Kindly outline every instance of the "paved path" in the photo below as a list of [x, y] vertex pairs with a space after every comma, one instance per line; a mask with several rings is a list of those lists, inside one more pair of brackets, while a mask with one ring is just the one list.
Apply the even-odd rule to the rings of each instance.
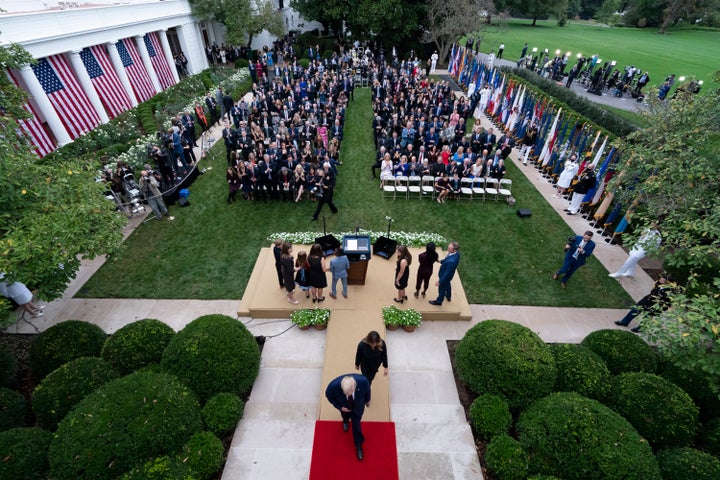
[[[611, 323], [625, 314], [625, 310], [488, 305], [471, 305], [472, 320], [468, 322], [427, 322], [413, 334], [401, 331], [387, 332], [390, 372], [389, 377], [376, 376], [376, 382], [388, 382], [391, 418], [396, 425], [400, 478], [409, 480], [434, 478], [449, 479], [481, 479], [482, 475], [471, 431], [459, 401], [446, 344], [447, 340], [460, 340], [469, 328], [485, 319], [505, 319], [526, 325], [548, 342], [578, 342], [590, 332], [604, 328], [617, 328]], [[326, 331], [298, 331], [287, 319], [261, 320], [241, 318], [253, 335], [267, 336], [262, 356], [260, 372], [234, 436], [223, 475], [223, 480], [308, 479], [314, 427], [319, 409]], [[61, 298], [49, 303], [44, 317], [9, 327], [10, 332], [33, 333], [70, 318], [98, 323], [108, 334], [140, 318], [156, 318], [179, 330], [196, 317], [208, 313], [219, 313], [234, 316], [240, 303], [238, 299], [208, 301], [191, 300], [77, 299], [72, 297], [105, 259], [98, 259], [92, 262], [84, 262], [78, 275]], [[597, 240], [596, 257], [610, 270], [617, 268], [628, 257], [623, 248]], [[567, 201], [552, 198], [555, 189], [533, 168], [520, 166], [521, 170], [560, 214]], [[620, 281], [634, 299], [650, 290], [652, 281], [643, 271], [635, 278]], [[581, 217], [560, 215], [575, 232], [585, 230], [589, 225]], [[126, 228], [126, 236], [143, 219], [137, 216]]]

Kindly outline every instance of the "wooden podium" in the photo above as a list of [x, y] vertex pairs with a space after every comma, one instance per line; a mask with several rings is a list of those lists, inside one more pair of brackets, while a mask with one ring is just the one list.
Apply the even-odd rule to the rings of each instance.
[[348, 285], [364, 285], [368, 267], [368, 263], [371, 257], [371, 248], [370, 237], [366, 235], [343, 236], [342, 246], [345, 254], [349, 258], [350, 266], [348, 273]]
[[350, 260], [350, 267], [348, 271], [348, 285], [364, 285], [366, 277], [368, 265], [369, 260], [358, 260], [356, 261]]

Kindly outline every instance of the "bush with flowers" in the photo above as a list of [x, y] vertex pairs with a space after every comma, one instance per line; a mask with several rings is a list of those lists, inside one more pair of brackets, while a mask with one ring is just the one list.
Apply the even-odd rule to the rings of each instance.
[[314, 308], [310, 308], [308, 309], [299, 309], [292, 312], [291, 317], [291, 321], [299, 327], [307, 327], [319, 325], [325, 325], [328, 323], [330, 316], [330, 309]]
[[[428, 242], [433, 242], [437, 245], [442, 245], [447, 243], [447, 239], [440, 234], [425, 232], [409, 232], [399, 231], [397, 232], [392, 232], [392, 239], [403, 245], [420, 248], [425, 246]], [[317, 237], [325, 235], [320, 232], [278, 232], [268, 235], [267, 240], [271, 242], [278, 238], [281, 238], [294, 244], [312, 245]], [[387, 232], [375, 231], [364, 231], [363, 233], [369, 235], [374, 244], [378, 237], [387, 235]], [[327, 232], [340, 238], [346, 235], [354, 235], [355, 231], [339, 232]]]
[[421, 325], [422, 321], [422, 314], [411, 308], [406, 309], [408, 310], [403, 310], [394, 305], [390, 305], [382, 308], [384, 325], [392, 327], [417, 327]]

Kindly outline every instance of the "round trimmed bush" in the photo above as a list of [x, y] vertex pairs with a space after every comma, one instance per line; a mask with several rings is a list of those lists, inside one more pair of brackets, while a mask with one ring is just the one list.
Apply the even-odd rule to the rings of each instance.
[[663, 480], [717, 480], [720, 476], [720, 460], [714, 456], [698, 450], [687, 447], [663, 450], [657, 454], [657, 458], [662, 474]]
[[536, 402], [520, 415], [516, 426], [520, 443], [530, 457], [530, 471], [572, 480], [630, 479], [659, 480], [660, 474], [658, 466], [649, 444], [640, 436], [632, 425], [620, 415], [597, 401], [583, 397], [573, 392], [557, 392]]
[[713, 392], [708, 375], [698, 368], [691, 370], [682, 369], [661, 358], [659, 368], [659, 375], [677, 385], [688, 393], [700, 410], [700, 417], [701, 421], [706, 422], [716, 416], [720, 410], [720, 398]]
[[50, 432], [37, 428], [14, 428], [0, 433], [0, 478], [18, 480], [34, 480], [45, 478], [48, 470], [48, 457], [47, 452], [52, 436]]
[[522, 408], [551, 392], [556, 378], [555, 362], [548, 346], [531, 330], [521, 325], [503, 320], [489, 320], [480, 323], [471, 328], [457, 345], [455, 352], [456, 365], [460, 379], [472, 390], [479, 394], [489, 393], [503, 396], [508, 402], [511, 408]]
[[142, 371], [108, 382], [83, 399], [60, 423], [49, 450], [51, 477], [60, 480], [94, 479], [99, 480], [116, 478], [146, 459], [179, 452], [188, 439], [202, 428], [199, 403], [195, 394], [186, 386], [170, 375]]
[[658, 358], [654, 350], [640, 337], [628, 331], [615, 329], [605, 329], [590, 333], [581, 343], [601, 357], [605, 362], [610, 372], [616, 375], [625, 372], [636, 371], [654, 373], [657, 369]]
[[596, 354], [585, 346], [574, 344], [555, 344], [550, 346], [553, 355], [555, 359], [557, 374], [555, 386], [555, 391], [572, 391], [589, 398], [600, 399], [604, 398], [609, 391], [611, 378], [610, 372], [604, 361]]
[[214, 474], [220, 470], [224, 462], [224, 448], [220, 440], [212, 432], [199, 432], [192, 436], [183, 449], [182, 458], [183, 463], [187, 463], [194, 475], [203, 480], [211, 478]]
[[550, 475], [544, 475], [540, 474], [538, 475], [533, 475], [529, 477], [528, 476], [528, 480], [563, 480], [558, 477]]
[[523, 449], [520, 443], [506, 434], [502, 434], [494, 437], [492, 441], [488, 444], [485, 456], [489, 471], [499, 480], [523, 480], [527, 479], [529, 464], [528, 455]]
[[260, 355], [258, 346], [254, 338], [241, 322], [228, 316], [220, 315], [207, 315], [198, 318], [190, 323], [172, 338], [164, 353], [161, 364], [166, 371], [172, 373], [185, 382], [205, 401], [217, 393], [226, 392], [242, 395], [250, 389], [259, 371]]
[[249, 63], [247, 59], [242, 58], [235, 60], [235, 62], [234, 63], [236, 68], [240, 69], [249, 67]]
[[707, 422], [703, 428], [698, 440], [699, 446], [704, 450], [716, 456], [720, 457], [720, 416]]
[[228, 433], [236, 428], [238, 422], [242, 417], [244, 409], [244, 403], [241, 398], [234, 394], [224, 392], [216, 395], [209, 399], [201, 411], [203, 420], [207, 428], [215, 434], [221, 437]]
[[48, 430], [55, 430], [58, 424], [73, 407], [85, 397], [109, 381], [118, 377], [117, 373], [109, 364], [99, 357], [82, 357], [65, 364], [48, 375], [34, 390], [32, 396], [32, 406], [39, 426]]
[[17, 373], [17, 364], [13, 355], [10, 351], [5, 348], [0, 347], [0, 387], [12, 386], [15, 381]]
[[699, 410], [687, 393], [674, 384], [657, 375], [639, 372], [628, 372], [615, 377], [612, 384], [611, 407], [626, 418], [656, 449], [687, 445], [692, 441], [699, 426]]
[[62, 365], [72, 360], [83, 357], [99, 356], [107, 337], [101, 328], [96, 325], [87, 322], [75, 320], [71, 320], [54, 325], [38, 335], [31, 344], [29, 351], [29, 362], [35, 376], [39, 380]]
[[150, 460], [134, 468], [120, 477], [119, 480], [200, 480], [200, 478], [194, 475], [188, 465], [179, 458], [165, 455]]
[[151, 319], [143, 319], [124, 326], [107, 339], [100, 355], [115, 368], [120, 374], [125, 375], [142, 368], [152, 363], [159, 363], [166, 347], [175, 333], [172, 328], [159, 320]]
[[4, 387], [0, 387], [0, 432], [17, 427], [25, 427], [26, 405], [25, 398], [18, 392]]
[[512, 416], [510, 412], [508, 404], [503, 397], [490, 394], [486, 394], [477, 397], [472, 403], [470, 407], [470, 415], [472, 424], [481, 438], [486, 439], [491, 439], [496, 436], [502, 434], [507, 434], [512, 422]]

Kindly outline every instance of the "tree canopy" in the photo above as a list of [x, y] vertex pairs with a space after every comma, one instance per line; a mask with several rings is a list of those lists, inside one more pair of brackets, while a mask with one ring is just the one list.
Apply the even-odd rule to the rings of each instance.
[[489, 14], [494, 8], [492, 0], [430, 0], [427, 11], [427, 22], [424, 34], [424, 40], [435, 44], [441, 61], [447, 59], [450, 48], [453, 42], [468, 32], [476, 31], [481, 22], [481, 13], [484, 9]]
[[[81, 259], [114, 252], [122, 243], [121, 228], [127, 220], [115, 211], [115, 202], [108, 201], [103, 194], [106, 187], [95, 181], [98, 166], [85, 164], [75, 160], [52, 163], [38, 159], [31, 143], [22, 130], [19, 121], [30, 116], [24, 108], [27, 98], [26, 93], [17, 87], [4, 75], [0, 74], [0, 189], [0, 272], [6, 273], [7, 282], [20, 281], [32, 288], [37, 288], [39, 296], [48, 299], [58, 298], [79, 269]], [[34, 60], [21, 46], [11, 45], [0, 49], [0, 69], [17, 68]]]
[[265, 30], [276, 36], [282, 36], [284, 32], [284, 25], [281, 15], [274, 7], [270, 0], [256, 0], [252, 3], [248, 0], [189, 0], [193, 13], [200, 18], [214, 20], [226, 26], [226, 42], [231, 45], [250, 45], [255, 35]]

